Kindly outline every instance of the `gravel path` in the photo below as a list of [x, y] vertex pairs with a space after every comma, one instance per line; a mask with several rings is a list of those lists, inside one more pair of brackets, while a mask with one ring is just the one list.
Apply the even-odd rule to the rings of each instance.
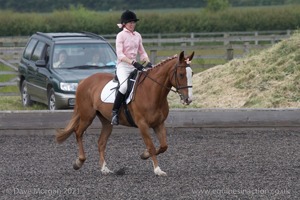
[[0, 143], [1, 164], [0, 169], [0, 199], [111, 199], [206, 199], [299, 199], [300, 193], [300, 130], [294, 129], [185, 129], [181, 130], [168, 130], [168, 137], [169, 150], [158, 157], [161, 169], [168, 173], [168, 177], [158, 177], [154, 175], [151, 160], [143, 161], [138, 156], [144, 150], [144, 145], [138, 133], [113, 133], [109, 141], [107, 149], [107, 164], [111, 170], [124, 172], [123, 175], [112, 174], [105, 176], [100, 172], [97, 144], [98, 135], [94, 133], [87, 133], [84, 138], [87, 160], [82, 168], [76, 172], [71, 166], [77, 155], [77, 145], [74, 137], [70, 137], [65, 143], [59, 145], [54, 142], [54, 135], [46, 134], [1, 134]]

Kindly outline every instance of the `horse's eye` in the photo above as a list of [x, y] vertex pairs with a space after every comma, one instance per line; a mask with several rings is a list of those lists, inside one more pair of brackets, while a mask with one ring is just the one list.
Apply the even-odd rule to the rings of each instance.
[[179, 76], [181, 79], [184, 78], [184, 74], [180, 73]]

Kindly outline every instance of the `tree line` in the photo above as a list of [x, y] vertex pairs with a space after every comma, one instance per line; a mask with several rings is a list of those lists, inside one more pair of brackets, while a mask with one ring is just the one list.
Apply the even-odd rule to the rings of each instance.
[[211, 1], [226, 1], [229, 5], [233, 7], [240, 6], [259, 6], [280, 5], [284, 5], [288, 4], [299, 3], [299, 0], [234, 0], [191, 0], [187, 1], [177, 0], [136, 0], [62, 0], [21, 0], [0, 0], [0, 10], [9, 10], [17, 12], [52, 12], [56, 10], [65, 10], [70, 8], [70, 6], [81, 6], [90, 10], [99, 11], [123, 10], [128, 9], [155, 9], [178, 8], [201, 8], [206, 7], [207, 3]]

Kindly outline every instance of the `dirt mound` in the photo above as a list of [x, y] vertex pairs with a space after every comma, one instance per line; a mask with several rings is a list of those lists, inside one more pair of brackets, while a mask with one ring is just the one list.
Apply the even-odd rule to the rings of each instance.
[[[201, 108], [283, 108], [300, 107], [300, 32], [296, 32], [288, 39], [280, 42], [268, 49], [258, 52], [253, 52], [246, 57], [239, 59], [235, 59], [223, 65], [216, 66], [193, 76], [193, 88], [194, 102], [188, 107]], [[170, 93], [169, 100], [172, 107], [180, 107], [179, 98]]]

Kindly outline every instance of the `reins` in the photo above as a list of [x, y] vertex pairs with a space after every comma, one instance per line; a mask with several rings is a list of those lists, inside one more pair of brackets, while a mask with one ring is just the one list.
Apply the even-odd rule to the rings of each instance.
[[[159, 85], [164, 88], [180, 95], [181, 98], [182, 96], [183, 95], [179, 93], [179, 90], [187, 88], [192, 88], [192, 86], [177, 86], [179, 85], [177, 75], [178, 61], [175, 66], [173, 71], [174, 71], [173, 75], [172, 75], [171, 79], [175, 76], [176, 87], [174, 88], [177, 90], [172, 89], [172, 87], [168, 87], [160, 83], [148, 75], [149, 74], [144, 72], [146, 71], [142, 71], [142, 72], [145, 76], [144, 80], [147, 77], [148, 78]], [[187, 68], [188, 67], [191, 65], [187, 64]]]
[[[160, 83], [156, 80], [153, 78], [149, 76], [149, 71], [140, 71], [141, 74], [138, 76], [136, 81], [137, 81], [138, 84], [137, 85], [141, 84], [146, 78], [148, 78], [163, 88], [164, 88], [175, 93], [179, 94], [180, 98], [183, 99], [183, 95], [179, 92], [179, 90], [187, 88], [191, 88], [194, 86], [180, 86], [179, 83], [177, 75], [177, 71], [179, 64], [177, 61], [173, 70], [172, 68], [171, 74], [172, 73], [171, 79], [175, 79], [176, 86], [175, 87], [176, 90], [172, 89], [173, 85], [172, 87], [165, 86], [164, 84]], [[109, 98], [114, 92], [113, 90], [117, 89], [116, 88], [116, 87], [111, 89], [112, 91], [109, 95], [105, 100]], [[119, 84], [121, 85], [125, 83], [128, 79], [130, 77], [127, 77], [127, 79], [121, 83]], [[190, 67], [190, 65], [188, 62], [186, 67]], [[142, 78], [140, 75], [142, 74], [145, 76]], [[143, 79], [141, 80], [140, 80], [141, 78]]]
[[177, 93], [178, 90], [173, 90], [173, 89], [162, 84], [158, 82], [154, 79], [148, 75], [149, 74], [144, 71], [142, 71], [142, 74], [146, 75], [145, 76], [143, 80], [141, 82], [146, 78], [148, 78], [162, 87], [166, 89], [174, 92]]

